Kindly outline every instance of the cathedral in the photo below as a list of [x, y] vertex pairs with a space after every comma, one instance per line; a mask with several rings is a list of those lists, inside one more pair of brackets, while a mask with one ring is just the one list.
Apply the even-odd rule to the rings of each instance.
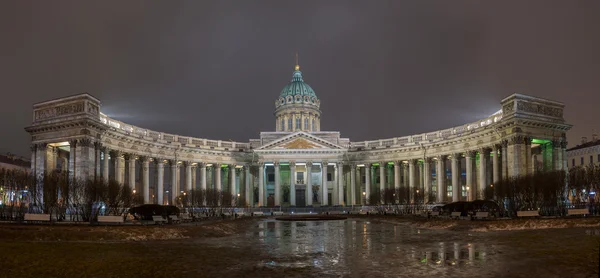
[[371, 195], [402, 188], [409, 192], [410, 202], [441, 203], [482, 199], [485, 189], [501, 179], [547, 170], [566, 170], [566, 133], [571, 127], [563, 118], [563, 103], [515, 93], [502, 100], [496, 113], [478, 121], [427, 133], [357, 142], [344, 138], [337, 131], [321, 131], [320, 101], [314, 90], [305, 81], [300, 67], [296, 65], [291, 79], [275, 99], [275, 130], [260, 132], [259, 138], [241, 142], [208, 139], [165, 133], [131, 125], [103, 114], [100, 100], [87, 93], [33, 104], [33, 123], [24, 129], [31, 134], [31, 170], [36, 176], [51, 171], [67, 171], [72, 178], [100, 178], [116, 180], [142, 196], [145, 203], [174, 204], [177, 197], [195, 189], [217, 189], [242, 199], [251, 207], [298, 207], [367, 205]]

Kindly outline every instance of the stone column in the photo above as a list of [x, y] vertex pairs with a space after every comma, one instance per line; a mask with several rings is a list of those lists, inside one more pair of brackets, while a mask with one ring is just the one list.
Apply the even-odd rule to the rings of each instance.
[[459, 181], [459, 164], [460, 154], [458, 153], [454, 153], [451, 157], [451, 161], [452, 183], [452, 201], [455, 202], [459, 201], [461, 196], [462, 191], [460, 187], [461, 187]]
[[160, 206], [164, 204], [163, 194], [164, 196], [164, 160], [158, 159], [156, 164], [157, 168], [157, 188], [156, 192], [157, 196], [157, 202]]
[[[68, 168], [69, 176], [69, 180], [73, 180], [75, 178], [76, 168], [76, 155], [77, 145], [78, 141], [74, 139], [69, 141], [70, 148], [69, 155], [69, 161], [68, 159], [69, 164]], [[43, 156], [38, 155], [38, 162], [42, 165], [41, 169], [42, 173], [47, 170], [46, 169], [45, 165], [46, 159], [46, 155], [45, 157], [46, 149], [47, 144], [43, 144], [43, 148], [41, 144], [39, 145], [38, 146], [38, 153], [43, 152]]]
[[369, 200], [371, 192], [370, 191], [370, 184], [371, 180], [370, 176], [371, 168], [371, 164], [366, 162], [364, 167], [365, 169], [365, 204], [368, 205], [370, 204]]
[[188, 195], [190, 190], [191, 192], [192, 186], [192, 174], [191, 172], [192, 168], [192, 164], [190, 161], [186, 161], [184, 162], [185, 168], [185, 191]]
[[196, 190], [198, 189], [197, 172], [197, 162], [196, 164], [192, 164], [192, 183], [192, 190]]
[[103, 150], [104, 158], [103, 163], [102, 176], [105, 182], [108, 182], [109, 178], [109, 153], [107, 148], [105, 147], [103, 147], [102, 152]]
[[295, 161], [290, 161], [289, 166], [290, 164], [290, 206], [296, 206], [296, 165]]
[[244, 175], [245, 181], [245, 199], [247, 206], [253, 207], [254, 205], [250, 198], [251, 196], [250, 189], [250, 165], [245, 165], [244, 167], [245, 173], [245, 177]]
[[129, 178], [128, 185], [131, 190], [135, 190], [136, 188], [135, 180], [136, 176], [136, 156], [131, 154], [130, 154], [128, 158]]
[[94, 142], [95, 152], [95, 178], [100, 178], [102, 174], [101, 171], [101, 167], [102, 163], [101, 158], [102, 144], [99, 142]]
[[402, 166], [403, 173], [404, 179], [404, 183], [403, 183], [405, 188], [409, 188], [409, 170], [408, 161], [407, 163], [403, 163]]
[[520, 135], [517, 135], [510, 138], [507, 157], [508, 159], [508, 173], [509, 177], [517, 177], [525, 173], [522, 170], [524, 161], [522, 161], [522, 152], [524, 152], [524, 137]]
[[488, 185], [487, 182], [487, 162], [490, 156], [489, 153], [489, 149], [487, 148], [481, 148], [479, 151], [480, 155], [479, 176], [479, 186], [477, 190], [473, 196], [479, 197], [481, 199], [485, 199], [485, 191]]
[[312, 180], [312, 166], [313, 166], [311, 161], [306, 162], [306, 176], [307, 174], [306, 181], [306, 205], [308, 206], [312, 206], [313, 204], [313, 199]]
[[322, 161], [321, 165], [322, 177], [322, 188], [321, 201], [321, 205], [323, 206], [327, 206], [328, 204], [328, 193], [327, 176], [327, 172], [328, 162], [326, 161]]
[[150, 197], [149, 176], [149, 163], [151, 159], [147, 157], [140, 157], [140, 159], [142, 163], [142, 190], [141, 194], [143, 194], [144, 205], [145, 204], [149, 204], [150, 202]]
[[568, 170], [567, 164], [567, 160], [566, 149], [568, 144], [565, 137], [561, 142], [561, 170]]
[[446, 184], [445, 177], [446, 179], [445, 166], [445, 156], [438, 156], [437, 159], [437, 168], [436, 172], [437, 184], [437, 202], [440, 203], [445, 202], [447, 194], [446, 191]]
[[[385, 162], [381, 162], [379, 163], [380, 185], [380, 194], [383, 194], [386, 188], [385, 187], [386, 182], [385, 169]], [[381, 200], [382, 205], [384, 202], [383, 197]]]
[[114, 161], [114, 166], [113, 164], [114, 169], [115, 179], [116, 182], [122, 185], [123, 183], [123, 181], [121, 180], [122, 174], [121, 176], [122, 168], [121, 166], [122, 162], [121, 156], [122, 156], [121, 152], [117, 151], [112, 151], [111, 153], [111, 157]]
[[475, 151], [468, 151], [465, 153], [466, 171], [466, 182], [467, 194], [468, 196], [467, 201], [472, 201], [476, 199], [476, 187], [474, 186], [473, 177], [473, 159], [475, 155]]
[[275, 160], [274, 165], [274, 171], [275, 179], [274, 192], [275, 196], [274, 197], [274, 205], [276, 206], [280, 206], [281, 204], [281, 190], [280, 171], [280, 162]]
[[177, 205], [176, 201], [179, 193], [177, 174], [178, 173], [177, 169], [178, 165], [176, 160], [172, 160], [170, 161], [171, 173], [171, 191], [170, 189], [171, 195], [171, 205]]
[[203, 163], [199, 163], [200, 168], [201, 182], [201, 190], [206, 190], [207, 188], [207, 176], [206, 167], [206, 163], [202, 162]]
[[430, 202], [429, 198], [431, 187], [431, 158], [427, 157], [424, 159], [423, 170], [423, 187], [424, 193], [423, 191], [424, 197], [424, 203], [426, 204]]
[[230, 186], [230, 193], [232, 196], [232, 206], [235, 206], [235, 199], [237, 198], [236, 173], [236, 165], [232, 164], [227, 168], [229, 168]]
[[339, 190], [338, 183], [338, 171], [337, 162], [334, 166], [334, 173], [332, 176], [333, 185], [332, 186], [332, 204], [330, 205], [336, 206], [334, 205], [339, 205], [338, 200], [339, 202], [338, 193], [339, 195], [338, 188]]
[[523, 160], [525, 163], [525, 175], [529, 175], [533, 174], [534, 168], [532, 156], [531, 141], [532, 141], [530, 137], [525, 137], [524, 140], [524, 149], [525, 147]]
[[351, 205], [356, 205], [356, 164], [352, 163], [350, 166], [351, 173], [350, 174], [350, 187], [351, 187], [350, 191], [351, 197], [350, 199]]
[[396, 191], [400, 188], [400, 161], [394, 161], [394, 187]]
[[410, 203], [414, 203], [415, 201], [416, 185], [415, 180], [416, 182], [415, 175], [415, 170], [417, 161], [416, 159], [412, 159], [408, 161], [408, 168], [409, 175], [408, 173], [409, 179], [409, 197]]
[[41, 172], [39, 172], [39, 170], [37, 167], [36, 159], [37, 157], [37, 144], [32, 144], [30, 145], [31, 157], [31, 162], [30, 166], [31, 168], [31, 172], [36, 179], [37, 179], [39, 175], [44, 174]]
[[265, 202], [264, 181], [264, 164], [263, 162], [259, 162], [259, 182], [258, 186], [259, 190], [259, 201], [258, 206], [261, 207], [265, 206]]
[[493, 184], [495, 184], [499, 182], [500, 180], [499, 157], [498, 153], [500, 149], [501, 151], [501, 145], [496, 144], [494, 145], [493, 146], [492, 166], [493, 168]]
[[221, 164], [212, 164], [214, 165], [215, 177], [215, 186], [216, 190], [221, 191], [222, 191], [222, 181], [221, 183], [222, 169]]
[[501, 155], [502, 159], [501, 164], [501, 175], [502, 173], [501, 179], [507, 179], [508, 177], [508, 140], [503, 140], [501, 144]]
[[[85, 137], [87, 138], [82, 138], [77, 141], [76, 148], [75, 171], [75, 177], [84, 180], [95, 176], [95, 150], [93, 144], [92, 139]], [[52, 163], [49, 165], [52, 166]]]
[[561, 170], [562, 166], [562, 151], [561, 144], [560, 140], [557, 139], [552, 141], [552, 145], [553, 149], [552, 150], [552, 154], [553, 170]]
[[337, 180], [338, 194], [338, 200], [337, 205], [343, 206], [344, 204], [344, 192], [343, 185], [344, 187], [343, 178], [343, 166], [344, 166], [343, 162], [338, 162], [337, 165], [337, 172], [338, 176]]

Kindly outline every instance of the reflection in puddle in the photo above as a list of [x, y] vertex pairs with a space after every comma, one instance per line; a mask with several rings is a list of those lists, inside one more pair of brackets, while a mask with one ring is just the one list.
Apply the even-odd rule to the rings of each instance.
[[402, 225], [380, 224], [373, 224], [365, 221], [353, 220], [327, 221], [304, 221], [294, 222], [269, 220], [260, 223], [258, 229], [250, 235], [264, 245], [264, 249], [274, 259], [261, 263], [265, 266], [291, 268], [305, 267], [320, 268], [324, 273], [348, 274], [361, 269], [370, 269], [368, 273], [373, 273], [373, 267], [377, 268], [376, 272], [383, 274], [396, 272], [402, 269], [403, 273], [407, 273], [406, 267], [411, 267], [417, 271], [421, 268], [476, 267], [485, 261], [487, 257], [484, 245], [472, 243], [463, 235], [461, 241], [429, 231], [421, 230]]

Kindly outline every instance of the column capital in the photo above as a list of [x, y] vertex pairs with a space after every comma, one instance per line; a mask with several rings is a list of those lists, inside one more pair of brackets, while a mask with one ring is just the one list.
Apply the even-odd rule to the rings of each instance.
[[145, 163], [148, 162], [152, 161], [152, 158], [147, 156], [140, 156], [138, 157], [140, 161]]
[[491, 150], [487, 147], [483, 147], [479, 149], [478, 152], [483, 155], [489, 155], [490, 151]]
[[438, 155], [434, 157], [436, 158], [435, 159], [439, 161], [444, 161], [447, 157], [447, 155]]
[[451, 157], [452, 160], [456, 160], [460, 159], [460, 158], [462, 154], [460, 153], [453, 153], [452, 152]]
[[524, 136], [523, 141], [524, 139], [524, 144], [529, 145], [533, 144], [532, 143], [533, 138], [529, 136]]
[[33, 153], [34, 152], [37, 150], [37, 144], [32, 144], [30, 145], [30, 149]]
[[280, 161], [278, 160], [273, 162], [274, 167], [276, 167], [276, 168], [280, 166]]
[[85, 147], [89, 147], [92, 146], [92, 142], [91, 139], [87, 138], [82, 138], [77, 140], [77, 146]]
[[198, 161], [197, 166], [201, 168], [206, 168], [206, 163], [204, 162], [199, 162]]
[[321, 160], [322, 165], [328, 165], [328, 161], [327, 160], [323, 160], [322, 162]]
[[[76, 148], [78, 143], [78, 140], [76, 139], [71, 139], [73, 140], [69, 140], [70, 149], [71, 148]], [[45, 148], [45, 145], [44, 146]]]
[[473, 158], [474, 157], [476, 152], [472, 150], [469, 150], [465, 152], [465, 157], [469, 158]]
[[424, 160], [425, 163], [429, 163], [433, 160], [432, 157], [425, 157]]
[[111, 150], [110, 153], [111, 156], [115, 158], [118, 158], [119, 156], [119, 158], [123, 156], [123, 153], [121, 151], [115, 150]]
[[343, 167], [344, 163], [343, 161], [339, 161], [335, 164], [339, 167]]
[[307, 161], [306, 164], [307, 167], [312, 167], [313, 165], [312, 161]]
[[562, 140], [560, 139], [554, 139], [553, 141], [552, 139], [552, 144], [553, 148], [561, 148], [561, 144]]
[[395, 167], [400, 167], [402, 165], [402, 161], [395, 160], [397, 161], [393, 161]]
[[508, 141], [510, 140], [505, 139], [500, 142], [502, 143], [500, 143], [503, 149], [507, 147], [508, 145]]
[[492, 145], [492, 149], [494, 153], [497, 153], [497, 151], [502, 149], [502, 145], [501, 143], [499, 144], [494, 144]]
[[124, 154], [124, 156], [126, 159], [131, 161], [132, 160], [136, 160], [137, 156], [134, 154], [126, 153], [128, 154]]
[[290, 167], [294, 167], [296, 165], [296, 161], [292, 160], [293, 161], [289, 161], [289, 163]]
[[171, 166], [177, 166], [177, 162], [179, 161], [176, 160], [168, 160], [168, 164]]
[[409, 159], [407, 164], [409, 165], [413, 164], [411, 165], [414, 165], [418, 163], [418, 159]]
[[183, 161], [183, 164], [187, 167], [191, 167], [193, 166], [193, 162], [191, 161]]
[[562, 149], [566, 149], [567, 148], [568, 142], [566, 140], [562, 140], [560, 143], [560, 145]]
[[525, 140], [523, 135], [516, 135], [512, 137], [509, 140], [508, 144], [511, 145], [519, 144], [523, 144]]
[[95, 142], [93, 143], [96, 150], [102, 150], [103, 146], [104, 145], [100, 142]]

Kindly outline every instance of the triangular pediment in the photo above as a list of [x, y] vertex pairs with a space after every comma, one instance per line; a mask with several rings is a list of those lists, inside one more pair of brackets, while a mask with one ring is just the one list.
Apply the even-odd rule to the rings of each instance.
[[297, 132], [281, 138], [269, 143], [262, 146], [257, 150], [304, 150], [327, 149], [345, 149], [338, 145], [334, 144], [315, 136], [309, 134], [305, 132]]

